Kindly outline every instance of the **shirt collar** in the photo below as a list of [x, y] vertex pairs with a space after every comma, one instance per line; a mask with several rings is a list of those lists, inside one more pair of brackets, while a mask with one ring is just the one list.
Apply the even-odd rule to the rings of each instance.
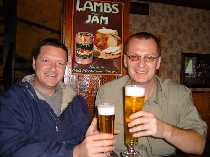
[[161, 103], [160, 102], [160, 98], [162, 97], [161, 92], [162, 94], [162, 83], [160, 82], [162, 82], [160, 78], [159, 78], [156, 74], [154, 78], [155, 82], [155, 88], [151, 96], [148, 100], [149, 102], [153, 102], [157, 104]]

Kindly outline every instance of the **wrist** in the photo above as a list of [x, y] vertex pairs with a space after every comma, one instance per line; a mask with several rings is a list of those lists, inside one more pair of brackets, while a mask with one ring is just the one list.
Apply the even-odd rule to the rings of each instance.
[[72, 152], [73, 156], [74, 157], [80, 157], [80, 156], [79, 152], [80, 153], [79, 149], [79, 145], [76, 145], [73, 149], [73, 154]]
[[167, 124], [165, 124], [164, 127], [163, 134], [163, 138], [166, 140], [170, 139], [172, 135], [173, 127], [171, 125]]

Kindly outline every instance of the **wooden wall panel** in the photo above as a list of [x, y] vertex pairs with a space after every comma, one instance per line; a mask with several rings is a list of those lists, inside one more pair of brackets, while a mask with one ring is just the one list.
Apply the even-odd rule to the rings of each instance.
[[[194, 102], [203, 120], [205, 120], [208, 126], [209, 129], [210, 127], [210, 91], [203, 91], [197, 92], [199, 91], [194, 91], [192, 94]], [[210, 139], [210, 133], [208, 130], [208, 139]]]

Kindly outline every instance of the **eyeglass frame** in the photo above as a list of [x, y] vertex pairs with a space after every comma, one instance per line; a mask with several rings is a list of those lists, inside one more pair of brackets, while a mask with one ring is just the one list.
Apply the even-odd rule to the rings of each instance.
[[[152, 63], [157, 59], [161, 56], [160, 55], [156, 56], [148, 55], [142, 56], [136, 55], [128, 55], [126, 52], [125, 54], [128, 58], [130, 61], [135, 62], [140, 61], [142, 57], [143, 57], [144, 62], [148, 63]], [[131, 58], [134, 57], [133, 59]]]

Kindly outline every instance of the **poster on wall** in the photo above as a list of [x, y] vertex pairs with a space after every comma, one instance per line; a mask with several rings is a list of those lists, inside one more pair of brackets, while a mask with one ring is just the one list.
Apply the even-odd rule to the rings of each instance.
[[92, 74], [121, 74], [122, 72], [123, 42], [123, 19], [124, 3], [117, 1], [82, 0], [73, 0], [73, 16], [72, 23], [73, 21], [72, 32], [72, 52], [71, 63], [73, 73]]

